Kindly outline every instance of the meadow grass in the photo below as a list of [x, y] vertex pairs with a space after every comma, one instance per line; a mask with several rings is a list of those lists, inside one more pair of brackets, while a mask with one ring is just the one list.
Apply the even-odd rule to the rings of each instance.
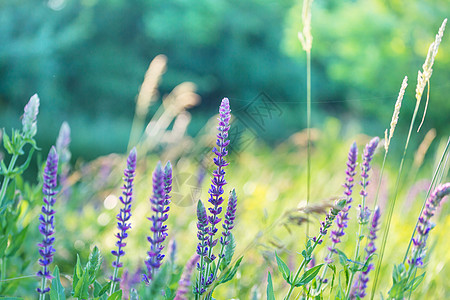
[[[70, 167], [70, 128], [63, 124], [58, 140], [41, 166], [39, 183], [29, 183], [22, 178], [37, 147], [35, 139], [40, 99], [35, 95], [25, 107], [21, 129], [2, 133], [3, 144], [10, 163], [2, 159], [1, 170], [3, 181], [0, 193], [0, 295], [28, 299], [39, 293], [40, 299], [64, 299], [71, 296], [80, 299], [269, 299], [333, 299], [355, 299], [365, 297], [371, 287], [371, 299], [380, 294], [387, 298], [447, 298], [450, 256], [444, 239], [450, 220], [447, 210], [441, 209], [436, 229], [429, 219], [439, 213], [439, 204], [450, 191], [448, 177], [449, 140], [436, 153], [436, 167], [427, 189], [408, 200], [407, 196], [415, 187], [415, 182], [406, 182], [404, 171], [413, 171], [409, 178], [429, 178], [429, 163], [421, 167], [428, 148], [425, 142], [414, 159], [407, 156], [424, 89], [430, 86], [432, 68], [445, 27], [446, 19], [430, 47], [416, 86], [416, 102], [400, 162], [388, 160], [389, 147], [393, 138], [407, 84], [407, 77], [403, 80], [389, 128], [385, 133], [384, 147], [378, 147], [379, 137], [349, 136], [342, 132], [340, 122], [330, 117], [320, 130], [311, 128], [311, 1], [305, 1], [303, 9], [303, 30], [298, 36], [307, 55], [307, 128], [272, 149], [258, 140], [244, 148], [231, 151], [229, 131], [233, 126], [233, 99], [223, 98], [218, 113], [195, 138], [185, 135], [190, 119], [189, 108], [200, 103], [193, 83], [182, 83], [163, 99], [149, 123], [145, 124], [150, 106], [157, 104], [157, 87], [166, 65], [166, 58], [160, 55], [151, 63], [139, 95], [129, 143], [130, 155], [112, 154]], [[403, 199], [404, 210], [396, 214], [395, 207], [399, 199]], [[377, 230], [381, 227], [383, 233], [381, 243], [377, 242]], [[424, 121], [429, 99], [427, 99], [419, 130]], [[299, 241], [306, 239], [305, 248], [299, 247]], [[160, 160], [173, 162], [162, 167]], [[384, 148], [383, 159], [378, 153]], [[342, 182], [346, 189], [342, 197]]]

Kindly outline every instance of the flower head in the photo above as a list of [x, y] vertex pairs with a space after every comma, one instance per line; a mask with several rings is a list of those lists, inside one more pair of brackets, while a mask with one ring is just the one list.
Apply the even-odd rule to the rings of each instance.
[[170, 195], [172, 180], [172, 168], [169, 162], [167, 163], [164, 169], [164, 171], [160, 163], [159, 162], [153, 174], [153, 195], [150, 199], [153, 215], [149, 219], [152, 223], [151, 230], [154, 235], [147, 237], [147, 238], [150, 243], [150, 250], [147, 252], [148, 258], [145, 263], [147, 268], [147, 274], [143, 274], [143, 280], [149, 284], [153, 276], [160, 266], [165, 255], [160, 254], [164, 247], [162, 244], [167, 236], [167, 225], [163, 224], [168, 218], [170, 199]]
[[41, 210], [42, 214], [38, 217], [40, 222], [39, 231], [44, 237], [41, 243], [38, 244], [40, 256], [43, 257], [39, 259], [39, 264], [44, 268], [38, 272], [37, 275], [42, 278], [42, 284], [40, 288], [37, 288], [37, 293], [44, 294], [50, 291], [50, 288], [46, 287], [46, 279], [51, 279], [53, 278], [48, 267], [52, 263], [55, 250], [52, 245], [53, 245], [54, 239], [53, 235], [55, 231], [54, 228], [54, 217], [55, 211], [53, 208], [56, 200], [55, 196], [57, 193], [56, 189], [57, 185], [58, 155], [54, 146], [52, 147], [48, 155], [43, 177], [44, 179], [42, 192], [43, 190], [44, 197], [43, 199], [44, 203]]
[[117, 249], [110, 252], [117, 258], [112, 264], [114, 270], [114, 274], [111, 279], [114, 283], [121, 280], [118, 276], [118, 269], [122, 267], [122, 263], [120, 261], [120, 257], [125, 255], [124, 247], [126, 246], [125, 240], [128, 236], [127, 231], [131, 228], [131, 224], [129, 221], [131, 217], [131, 205], [133, 198], [133, 182], [135, 175], [137, 155], [135, 147], [133, 148], [130, 153], [127, 160], [127, 166], [124, 172], [124, 184], [122, 188], [122, 196], [119, 197], [120, 201], [123, 205], [116, 217], [118, 222], [117, 224], [119, 231], [116, 235], [117, 241], [116, 243]]
[[442, 200], [446, 195], [450, 194], [450, 183], [446, 183], [438, 186], [430, 195], [426, 202], [425, 207], [420, 216], [417, 228], [417, 231], [413, 240], [413, 246], [411, 255], [408, 259], [408, 263], [413, 266], [417, 267], [421, 267], [426, 253], [425, 248], [427, 239], [430, 231], [434, 226], [431, 221], [431, 219], [434, 215], [436, 210], [439, 206]]
[[37, 94], [34, 94], [26, 105], [24, 109], [24, 114], [22, 118], [23, 131], [24, 137], [29, 138], [30, 138], [34, 137], [37, 132], [37, 121], [36, 121], [39, 110], [39, 106], [40, 102], [39, 98]]
[[343, 186], [345, 187], [344, 195], [345, 195], [347, 201], [345, 207], [340, 211], [336, 217], [337, 230], [332, 230], [330, 235], [333, 245], [327, 249], [331, 250], [325, 259], [325, 263], [332, 263], [333, 261], [331, 257], [336, 252], [335, 248], [338, 243], [340, 243], [340, 238], [345, 235], [344, 231], [347, 226], [349, 218], [348, 217], [348, 212], [351, 207], [352, 197], [352, 191], [354, 184], [354, 177], [356, 173], [357, 147], [355, 141], [351, 146], [348, 155], [347, 167], [346, 172], [346, 181]]
[[60, 128], [59, 134], [56, 143], [56, 149], [60, 158], [60, 163], [65, 163], [69, 161], [70, 161], [71, 155], [69, 148], [68, 148], [70, 144], [71, 140], [71, 132], [70, 127], [67, 122], [63, 122]]
[[[378, 229], [381, 214], [379, 207], [376, 207], [374, 211], [371, 223], [370, 230], [368, 237], [369, 242], [365, 248], [366, 256], [366, 261], [371, 260], [373, 254], [375, 253], [376, 249], [375, 245], [375, 241], [377, 237], [376, 233]], [[367, 286], [369, 279], [369, 273], [374, 267], [373, 263], [369, 263], [366, 269], [360, 272], [357, 281], [355, 281], [354, 287], [352, 290], [352, 298], [355, 298], [356, 294], [360, 298], [365, 297], [366, 293]]]

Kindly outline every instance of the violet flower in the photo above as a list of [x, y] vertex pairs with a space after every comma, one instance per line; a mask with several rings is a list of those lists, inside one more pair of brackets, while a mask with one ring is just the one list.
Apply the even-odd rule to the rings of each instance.
[[335, 249], [336, 245], [340, 242], [340, 238], [345, 235], [344, 231], [348, 224], [348, 212], [351, 207], [352, 197], [352, 191], [354, 184], [354, 177], [356, 174], [357, 147], [355, 141], [351, 146], [348, 155], [347, 167], [346, 172], [346, 181], [344, 185], [345, 189], [344, 194], [347, 201], [346, 205], [338, 215], [337, 214], [336, 221], [337, 229], [331, 231], [330, 237], [332, 242], [332, 246], [328, 247], [329, 251], [330, 251], [325, 259], [326, 264], [330, 264], [333, 262], [332, 255], [337, 252]]
[[424, 258], [426, 253], [425, 248], [427, 239], [430, 231], [434, 226], [431, 222], [431, 220], [440, 204], [441, 200], [447, 195], [450, 194], [450, 183], [446, 183], [438, 186], [430, 195], [426, 202], [425, 207], [420, 216], [419, 219], [416, 235], [413, 239], [413, 246], [411, 255], [408, 259], [408, 263], [411, 265], [411, 271], [415, 267], [419, 267], [423, 266]]
[[217, 167], [213, 172], [212, 184], [208, 192], [209, 192], [210, 197], [208, 201], [214, 206], [208, 210], [212, 213], [208, 218], [208, 220], [211, 225], [208, 229], [208, 233], [210, 237], [207, 243], [209, 247], [208, 259], [213, 262], [216, 258], [212, 251], [213, 247], [216, 245], [218, 240], [213, 238], [218, 230], [215, 226], [222, 220], [218, 216], [222, 211], [221, 205], [224, 199], [223, 199], [222, 195], [224, 191], [223, 187], [226, 183], [224, 176], [225, 172], [224, 167], [228, 165], [228, 162], [224, 159], [228, 153], [226, 148], [230, 142], [228, 139], [228, 131], [230, 127], [229, 123], [231, 115], [230, 114], [229, 98], [224, 98], [221, 103], [219, 110], [219, 125], [217, 128], [219, 132], [217, 135], [216, 147], [212, 148], [217, 157], [213, 159]]
[[[220, 243], [224, 246], [228, 245], [229, 244], [229, 240], [228, 239], [231, 233], [230, 231], [234, 228], [234, 223], [236, 212], [237, 200], [237, 196], [234, 188], [230, 193], [230, 196], [228, 201], [227, 210], [226, 209], [224, 224], [223, 222], [222, 226], [224, 230], [222, 233], [223, 236], [220, 239]], [[220, 258], [224, 258], [224, 254], [220, 254]]]
[[37, 276], [41, 277], [42, 279], [41, 287], [36, 289], [42, 299], [45, 293], [49, 292], [50, 288], [46, 286], [46, 279], [50, 280], [54, 277], [50, 273], [48, 266], [52, 263], [55, 250], [52, 245], [55, 238], [53, 237], [54, 231], [54, 217], [55, 211], [53, 208], [56, 199], [55, 196], [57, 193], [56, 189], [57, 185], [58, 155], [54, 146], [52, 147], [48, 155], [46, 165], [43, 176], [43, 187], [42, 191], [44, 195], [43, 199], [44, 203], [41, 211], [42, 213], [39, 217], [40, 224], [39, 229], [40, 232], [44, 237], [41, 243], [38, 244], [40, 254], [42, 258], [39, 259], [39, 264], [44, 268], [37, 273]]
[[322, 237], [326, 236], [328, 230], [331, 226], [333, 222], [333, 221], [339, 213], [345, 207], [346, 203], [346, 199], [339, 199], [341, 200], [336, 200], [334, 205], [327, 214], [326, 217], [325, 221], [321, 221], [321, 226], [319, 231], [320, 233], [319, 237], [315, 237], [312, 239], [314, 243], [319, 244], [323, 243], [322, 242]]
[[118, 276], [119, 269], [123, 266], [120, 261], [120, 257], [125, 255], [125, 251], [123, 249], [126, 245], [125, 240], [128, 236], [127, 230], [131, 229], [131, 223], [129, 222], [131, 215], [131, 203], [133, 199], [133, 182], [135, 175], [137, 155], [135, 147], [133, 148], [130, 153], [127, 160], [127, 166], [124, 172], [124, 184], [122, 188], [122, 195], [118, 198], [123, 205], [116, 217], [118, 221], [117, 225], [119, 232], [115, 235], [118, 240], [116, 243], [117, 249], [110, 252], [117, 258], [112, 264], [114, 270], [113, 275], [111, 278], [112, 283], [111, 288], [111, 293], [114, 292], [116, 282], [120, 282], [120, 278]]
[[179, 285], [174, 300], [188, 300], [188, 296], [186, 295], [190, 292], [191, 284], [191, 279], [192, 273], [199, 259], [199, 255], [198, 254], [194, 254], [189, 260], [186, 265], [182, 274], [181, 278], [178, 283]]
[[208, 219], [206, 210], [201, 200], [199, 200], [197, 204], [197, 226], [198, 230], [197, 237], [199, 241], [196, 252], [200, 258], [200, 263], [197, 264], [197, 268], [199, 272], [199, 276], [197, 280], [196, 286], [194, 289], [194, 293], [198, 294], [202, 294], [206, 291], [204, 287], [205, 283], [205, 274], [206, 268], [205, 263], [208, 253], [208, 242], [207, 244], [208, 236]]
[[150, 243], [150, 249], [147, 253], [148, 257], [145, 262], [147, 269], [147, 274], [143, 274], [143, 281], [149, 284], [156, 272], [159, 268], [165, 255], [160, 254], [164, 247], [162, 244], [167, 236], [167, 226], [163, 223], [168, 219], [168, 215], [170, 200], [170, 195], [172, 180], [172, 168], [170, 162], [168, 162], [163, 170], [160, 161], [157, 165], [153, 174], [153, 195], [150, 199], [152, 206], [153, 215], [148, 219], [152, 222], [151, 231], [153, 232], [153, 236], [146, 237]]
[[359, 205], [359, 224], [365, 224], [369, 221], [370, 214], [369, 208], [365, 206], [365, 201], [368, 194], [366, 189], [370, 182], [368, 179], [369, 175], [369, 171], [372, 169], [370, 164], [373, 158], [374, 154], [379, 142], [379, 137], [374, 137], [366, 146], [363, 155], [363, 162], [361, 166], [361, 174], [362, 180], [360, 183], [362, 189], [360, 193], [362, 197], [362, 205]]
[[[375, 240], [377, 237], [376, 233], [379, 229], [378, 227], [381, 213], [379, 207], [376, 207], [374, 212], [368, 237], [369, 242], [365, 248], [366, 254], [365, 261], [371, 260], [371, 257], [376, 250], [375, 244]], [[358, 278], [353, 287], [351, 298], [353, 299], [357, 296], [362, 299], [366, 294], [367, 284], [369, 280], [369, 272], [374, 269], [373, 263], [369, 263], [366, 270], [361, 271]]]

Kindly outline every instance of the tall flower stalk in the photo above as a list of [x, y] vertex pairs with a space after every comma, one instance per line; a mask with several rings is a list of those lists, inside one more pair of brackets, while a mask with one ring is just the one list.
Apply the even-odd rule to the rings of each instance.
[[157, 165], [153, 174], [153, 195], [150, 199], [153, 215], [148, 218], [152, 223], [151, 230], [153, 235], [148, 237], [147, 238], [150, 244], [150, 249], [147, 253], [148, 257], [145, 262], [147, 269], [147, 274], [143, 274], [143, 281], [149, 284], [156, 272], [159, 268], [165, 255], [160, 254], [164, 247], [162, 244], [167, 236], [167, 225], [163, 225], [168, 218], [170, 199], [170, 195], [172, 180], [172, 167], [169, 161], [163, 170], [160, 161]]
[[8, 153], [12, 155], [8, 168], [4, 167], [5, 170], [1, 170], [5, 173], [0, 190], [0, 206], [2, 206], [9, 183], [13, 176], [9, 175], [14, 169], [19, 156], [23, 154], [23, 147], [29, 142], [34, 148], [30, 149], [29, 160], [36, 147], [34, 139], [33, 139], [37, 132], [37, 117], [39, 110], [40, 101], [38, 95], [34, 94], [24, 108], [24, 113], [22, 117], [22, 131], [14, 130], [11, 137], [8, 136], [4, 130], [3, 135], [4, 144], [9, 146], [6, 149]]
[[199, 272], [195, 287], [194, 292], [196, 299], [202, 294], [206, 291], [205, 286], [206, 259], [208, 254], [208, 244], [207, 246], [208, 232], [207, 228], [208, 224], [208, 218], [206, 210], [201, 200], [199, 200], [197, 204], [197, 228], [198, 230], [197, 237], [199, 241], [196, 252], [200, 258], [200, 262], [196, 265]]
[[[234, 227], [234, 223], [237, 201], [237, 197], [234, 189], [230, 194], [226, 211], [224, 224], [222, 224], [223, 230], [222, 237], [220, 238], [221, 248], [218, 261], [215, 269], [211, 263], [215, 261], [216, 257], [213, 251], [219, 240], [215, 235], [219, 229], [215, 226], [223, 220], [219, 216], [222, 210], [224, 187], [227, 183], [225, 179], [225, 168], [228, 164], [225, 158], [228, 153], [227, 146], [229, 145], [228, 134], [230, 127], [231, 112], [228, 98], [224, 98], [219, 108], [219, 121], [216, 145], [212, 150], [215, 155], [214, 162], [217, 168], [213, 172], [213, 176], [211, 186], [209, 190], [209, 202], [213, 205], [208, 209], [211, 215], [207, 215], [205, 207], [201, 201], [198, 202], [197, 211], [198, 222], [197, 222], [199, 242], [197, 248], [197, 253], [200, 257], [200, 261], [197, 267], [199, 271], [194, 292], [197, 300], [205, 291], [208, 287], [212, 285], [217, 276], [218, 268], [224, 256], [225, 247], [229, 242], [230, 231]], [[212, 293], [213, 287], [207, 296], [208, 300], [212, 297]]]
[[445, 19], [439, 29], [434, 42], [430, 45], [427, 57], [422, 67], [423, 71], [418, 70], [418, 77], [416, 89], [416, 102], [410, 125], [405, 145], [396, 180], [395, 189], [393, 199], [390, 203], [388, 210], [385, 229], [384, 229], [380, 251], [380, 255], [377, 264], [374, 281], [371, 294], [371, 300], [374, 298], [377, 286], [385, 249], [389, 233], [390, 225], [398, 194], [403, 167], [404, 162], [413, 128], [415, 122], [425, 86], [428, 84], [428, 89], [435, 57], [437, 55], [438, 49], [442, 39], [447, 19]]
[[116, 283], [120, 281], [118, 274], [119, 269], [123, 266], [119, 258], [125, 255], [124, 247], [126, 246], [125, 240], [128, 236], [127, 232], [131, 227], [131, 223], [129, 221], [131, 217], [131, 209], [133, 197], [133, 183], [135, 175], [137, 154], [134, 147], [129, 154], [127, 161], [127, 166], [124, 172], [124, 184], [122, 188], [122, 195], [118, 198], [123, 205], [116, 217], [118, 221], [117, 225], [119, 232], [114, 236], [118, 239], [116, 243], [117, 249], [110, 252], [117, 258], [112, 264], [114, 270], [111, 279], [111, 284], [110, 295], [115, 291]]
[[[313, 38], [311, 32], [311, 8], [313, 0], [304, 0], [302, 10], [302, 19], [303, 27], [302, 31], [298, 33], [298, 37], [306, 54], [306, 60], [307, 66], [306, 70], [307, 82], [307, 89], [306, 87], [307, 95], [307, 114], [307, 173], [307, 182], [306, 205], [308, 206], [310, 198], [311, 167], [311, 56], [312, 42]], [[306, 237], [310, 236], [309, 235], [309, 215], [307, 215], [306, 230]]]
[[36, 289], [39, 294], [39, 299], [45, 299], [45, 294], [50, 291], [50, 287], [46, 287], [47, 280], [51, 280], [53, 277], [50, 272], [49, 265], [52, 263], [55, 250], [52, 245], [55, 239], [52, 235], [55, 233], [54, 222], [54, 218], [55, 210], [53, 209], [56, 199], [55, 194], [56, 196], [58, 161], [58, 155], [54, 146], [52, 147], [48, 155], [46, 165], [43, 176], [43, 188], [42, 190], [44, 195], [43, 200], [44, 204], [41, 210], [41, 214], [39, 218], [40, 223], [39, 230], [43, 237], [42, 242], [38, 244], [40, 257], [39, 262], [43, 269], [37, 272], [37, 276], [41, 277], [41, 286]]
[[356, 299], [356, 297], [363, 298], [367, 295], [366, 294], [367, 284], [369, 280], [369, 273], [374, 267], [373, 263], [369, 262], [376, 250], [375, 243], [377, 236], [376, 234], [379, 228], [378, 227], [381, 213], [379, 207], [376, 207], [373, 214], [370, 230], [368, 237], [369, 242], [365, 248], [366, 255], [365, 260], [365, 265], [367, 264], [366, 269], [361, 271], [353, 287], [352, 293], [350, 299]]
[[228, 98], [224, 98], [219, 108], [219, 116], [218, 121], [219, 121], [217, 138], [216, 143], [217, 147], [212, 150], [216, 155], [214, 159], [214, 163], [217, 167], [217, 169], [213, 171], [213, 178], [211, 179], [212, 183], [208, 192], [210, 196], [208, 201], [214, 206], [208, 209], [211, 215], [208, 218], [210, 226], [207, 230], [209, 237], [207, 242], [208, 248], [208, 259], [209, 261], [207, 269], [206, 286], [209, 286], [214, 280], [214, 278], [210, 268], [210, 263], [214, 261], [216, 257], [213, 253], [213, 249], [219, 240], [214, 238], [218, 230], [215, 226], [222, 221], [219, 216], [222, 212], [222, 208], [221, 206], [224, 200], [222, 196], [224, 192], [223, 188], [226, 184], [225, 175], [225, 168], [228, 164], [225, 158], [228, 153], [227, 148], [229, 144], [228, 133], [230, 126], [229, 124], [231, 116], [231, 112]]
[[[371, 169], [371, 162], [373, 158], [374, 154], [379, 142], [379, 138], [375, 136], [366, 146], [363, 155], [363, 161], [361, 167], [361, 175], [362, 179], [360, 183], [362, 188], [360, 194], [362, 198], [361, 204], [359, 206], [359, 214], [358, 219], [359, 227], [357, 235], [357, 240], [354, 259], [355, 263], [358, 260], [363, 230], [365, 226], [368, 222], [370, 215], [370, 211], [366, 205], [367, 189], [368, 184], [369, 186], [369, 172]], [[349, 295], [355, 273], [352, 273], [349, 280], [347, 288], [347, 295]]]
[[343, 185], [345, 188], [344, 195], [346, 200], [346, 204], [344, 208], [338, 214], [335, 221], [337, 228], [336, 230], [332, 230], [330, 236], [332, 244], [328, 249], [329, 251], [327, 255], [324, 260], [326, 264], [320, 278], [320, 281], [316, 290], [319, 291], [321, 287], [324, 282], [326, 274], [328, 268], [328, 264], [331, 264], [333, 261], [332, 256], [337, 252], [335, 249], [337, 245], [341, 242], [341, 237], [345, 235], [345, 228], [347, 228], [349, 218], [348, 217], [348, 211], [350, 210], [352, 201], [352, 194], [354, 183], [354, 177], [356, 174], [356, 166], [357, 156], [358, 150], [355, 141], [351, 146], [348, 155], [347, 167], [346, 172], [346, 180]]

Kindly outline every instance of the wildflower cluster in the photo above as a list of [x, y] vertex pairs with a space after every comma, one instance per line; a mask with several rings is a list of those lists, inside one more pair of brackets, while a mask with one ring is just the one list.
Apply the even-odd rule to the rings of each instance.
[[[209, 208], [210, 215], [208, 216], [203, 203], [199, 200], [197, 208], [197, 216], [198, 220], [197, 224], [198, 232], [197, 236], [199, 241], [197, 248], [197, 253], [200, 257], [200, 262], [196, 265], [199, 273], [194, 290], [196, 297], [205, 293], [208, 287], [216, 280], [218, 271], [225, 256], [226, 247], [230, 244], [231, 231], [234, 226], [237, 202], [237, 197], [234, 189], [230, 194], [225, 215], [225, 219], [222, 225], [223, 229], [222, 235], [220, 238], [221, 249], [218, 255], [219, 257], [217, 264], [211, 264], [217, 258], [213, 252], [213, 248], [217, 245], [219, 239], [214, 237], [218, 230], [217, 226], [222, 220], [219, 216], [222, 211], [224, 187], [227, 183], [225, 179], [225, 168], [228, 164], [225, 158], [228, 153], [227, 146], [229, 145], [228, 134], [230, 127], [231, 112], [228, 98], [224, 98], [221, 103], [219, 110], [219, 121], [217, 138], [216, 143], [217, 147], [213, 147], [213, 152], [216, 156], [213, 161], [217, 168], [213, 172], [212, 183], [209, 190], [209, 202], [214, 206]], [[206, 297], [210, 298], [212, 293], [212, 289]]]

